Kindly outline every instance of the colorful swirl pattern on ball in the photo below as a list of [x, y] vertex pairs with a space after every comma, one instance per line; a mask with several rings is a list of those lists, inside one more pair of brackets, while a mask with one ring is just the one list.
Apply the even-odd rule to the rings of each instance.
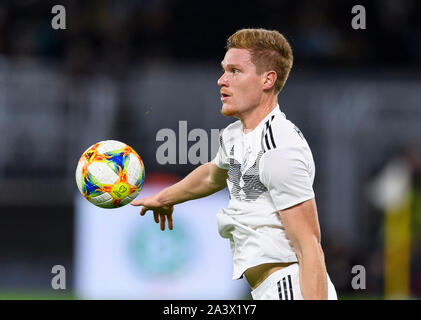
[[[89, 200], [92, 198], [107, 192], [113, 197], [112, 201], [113, 207], [119, 207], [121, 202], [125, 197], [142, 188], [144, 183], [144, 168], [143, 163], [140, 157], [132, 148], [127, 145], [121, 149], [108, 152], [102, 154], [98, 153], [98, 148], [102, 143], [97, 143], [83, 154], [80, 160], [83, 164], [81, 172], [82, 176], [82, 189], [84, 197]], [[93, 175], [88, 172], [88, 166], [94, 162], [105, 162], [119, 177], [115, 183], [110, 185], [101, 183], [95, 179]], [[128, 182], [128, 177], [127, 168], [131, 153], [133, 155], [138, 159], [141, 166], [141, 171], [135, 185], [130, 185]]]

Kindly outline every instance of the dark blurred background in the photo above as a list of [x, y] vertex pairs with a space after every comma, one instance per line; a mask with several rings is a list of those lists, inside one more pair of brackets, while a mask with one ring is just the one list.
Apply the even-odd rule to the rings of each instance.
[[[87, 1], [28, 1], [0, 1], [0, 199], [0, 296], [9, 297], [11, 292], [51, 294], [51, 266], [58, 264], [66, 266], [70, 296], [73, 288], [76, 227], [74, 201], [77, 190], [73, 175], [78, 159], [84, 150], [97, 141], [111, 139], [123, 141], [135, 148], [142, 158], [148, 173], [170, 173], [182, 178], [196, 166], [189, 164], [159, 165], [155, 152], [162, 142], [156, 139], [157, 132], [164, 127], [179, 131], [179, 121], [187, 121], [187, 130], [223, 128], [233, 120], [221, 116], [217, 83], [226, 40], [236, 30], [246, 27], [260, 27], [277, 30], [284, 34], [293, 48], [295, 60], [289, 80], [279, 98], [280, 107], [305, 135], [312, 149], [316, 164], [315, 189], [328, 271], [341, 298], [419, 298], [421, 294], [421, 181], [421, 2], [413, 0], [341, 1], [181, 1], [159, 0]], [[66, 8], [66, 30], [53, 30], [51, 8], [58, 3]], [[364, 5], [366, 12], [366, 30], [354, 30], [351, 25], [353, 5]], [[352, 289], [353, 265], [363, 265], [366, 270], [366, 290]], [[392, 282], [395, 261], [399, 261], [405, 278], [398, 284]], [[401, 227], [391, 217], [408, 222]]]

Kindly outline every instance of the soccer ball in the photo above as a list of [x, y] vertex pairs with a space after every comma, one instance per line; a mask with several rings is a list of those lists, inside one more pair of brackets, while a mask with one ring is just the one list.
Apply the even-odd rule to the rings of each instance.
[[124, 143], [113, 140], [108, 140], [96, 143], [87, 149], [80, 158], [75, 173], [77, 186], [82, 195], [93, 204], [102, 208], [117, 208], [126, 205], [136, 198], [143, 186], [145, 177], [145, 172], [142, 160], [138, 154], [129, 146]]

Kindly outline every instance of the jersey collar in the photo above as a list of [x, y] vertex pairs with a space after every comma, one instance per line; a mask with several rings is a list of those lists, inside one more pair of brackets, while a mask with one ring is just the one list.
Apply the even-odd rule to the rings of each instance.
[[283, 114], [280, 109], [279, 104], [277, 104], [271, 112], [262, 120], [259, 123], [253, 130], [246, 133], [244, 133], [242, 126], [241, 124], [241, 131], [243, 135], [248, 135], [254, 132], [256, 132], [270, 119], [275, 115], [278, 114]]
[[261, 127], [263, 125], [275, 115], [278, 114], [282, 114], [279, 104], [277, 104], [271, 112], [260, 122], [256, 128]]

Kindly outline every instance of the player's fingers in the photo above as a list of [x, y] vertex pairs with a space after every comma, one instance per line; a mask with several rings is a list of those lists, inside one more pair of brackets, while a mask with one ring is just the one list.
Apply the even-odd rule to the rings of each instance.
[[143, 199], [137, 199], [139, 200], [134, 200], [129, 203], [134, 206], [139, 206], [144, 204], [143, 201]]
[[140, 210], [140, 215], [143, 216], [144, 216], [147, 211], [150, 210], [150, 209], [146, 207], [142, 207], [141, 212]]
[[173, 220], [172, 215], [168, 215], [168, 226], [170, 230], [173, 230]]
[[153, 216], [154, 214], [154, 221], [157, 223], [159, 223], [159, 214], [158, 213], [154, 211]]
[[160, 226], [161, 230], [164, 231], [165, 229], [166, 215], [160, 214], [160, 219], [161, 219], [160, 223], [161, 221]]

